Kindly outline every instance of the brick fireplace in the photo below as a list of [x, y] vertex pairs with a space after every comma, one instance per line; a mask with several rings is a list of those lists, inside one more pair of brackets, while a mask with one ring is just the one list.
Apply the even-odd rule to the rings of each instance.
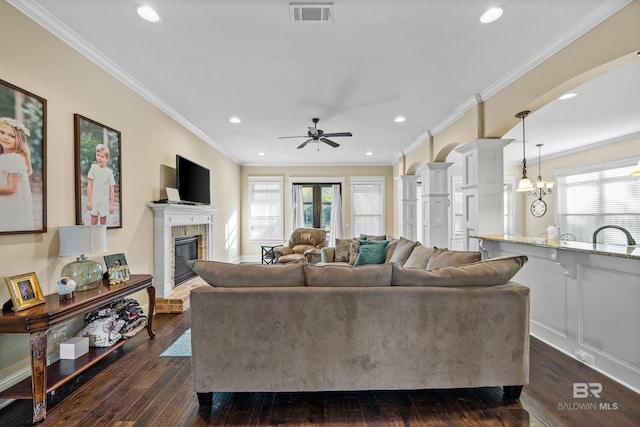
[[211, 243], [213, 238], [213, 214], [218, 210], [207, 206], [199, 206], [172, 204], [153, 203], [149, 205], [154, 215], [154, 286], [156, 290], [156, 313], [169, 313], [185, 311], [189, 306], [189, 295], [191, 288], [206, 285], [199, 277], [195, 277], [176, 287], [174, 282], [175, 266], [175, 238], [193, 237], [197, 238], [198, 246], [198, 259], [213, 260], [213, 248]]

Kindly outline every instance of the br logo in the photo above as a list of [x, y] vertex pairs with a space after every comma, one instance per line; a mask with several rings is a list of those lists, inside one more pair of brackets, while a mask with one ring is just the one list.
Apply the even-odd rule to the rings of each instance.
[[590, 396], [597, 398], [601, 398], [600, 394], [603, 390], [603, 386], [599, 383], [573, 383], [573, 398], [587, 398]]

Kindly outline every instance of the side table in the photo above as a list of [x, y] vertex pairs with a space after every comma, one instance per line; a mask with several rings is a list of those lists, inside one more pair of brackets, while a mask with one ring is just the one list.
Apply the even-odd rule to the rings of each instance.
[[276, 262], [274, 250], [276, 247], [283, 246], [279, 244], [269, 244], [267, 245], [261, 245], [261, 252], [262, 250], [261, 259], [261, 263], [264, 264], [273, 264]]
[[155, 337], [152, 327], [152, 322], [155, 303], [155, 291], [151, 275], [132, 275], [130, 280], [120, 285], [109, 285], [109, 281], [105, 280], [97, 288], [86, 291], [76, 292], [73, 300], [60, 301], [57, 293], [45, 296], [45, 303], [20, 312], [2, 311], [0, 318], [0, 333], [29, 333], [32, 376], [1, 392], [0, 398], [33, 399], [33, 422], [37, 423], [45, 420], [47, 395], [98, 362], [127, 341], [121, 340], [112, 347], [90, 348], [89, 352], [73, 360], [61, 360], [46, 367], [47, 345], [47, 331], [56, 325], [92, 311], [137, 291], [146, 290], [149, 297], [149, 310], [146, 329], [150, 339]]

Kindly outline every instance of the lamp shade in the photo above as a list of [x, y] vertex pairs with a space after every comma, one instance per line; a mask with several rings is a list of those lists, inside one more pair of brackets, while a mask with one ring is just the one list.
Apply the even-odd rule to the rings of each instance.
[[535, 189], [530, 179], [529, 179], [525, 176], [520, 180], [517, 189], [515, 190], [519, 192], [530, 191], [534, 191]]
[[60, 247], [59, 256], [70, 256], [80, 255], [76, 260], [64, 266], [61, 272], [61, 275], [75, 281], [77, 285], [76, 291], [84, 291], [95, 288], [101, 284], [103, 279], [102, 268], [100, 264], [85, 257], [85, 254], [107, 252], [106, 237], [106, 225], [86, 226], [82, 226], [71, 226], [59, 227], [60, 241]]
[[91, 226], [81, 225], [79, 226], [67, 226], [59, 227], [60, 245], [59, 256], [68, 256], [107, 252], [106, 235], [106, 225], [97, 225]]

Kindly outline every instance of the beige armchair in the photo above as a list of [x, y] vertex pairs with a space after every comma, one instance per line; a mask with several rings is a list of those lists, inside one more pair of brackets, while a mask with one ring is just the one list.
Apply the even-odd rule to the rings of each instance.
[[287, 245], [274, 248], [273, 252], [278, 263], [284, 263], [301, 261], [315, 263], [320, 261], [320, 249], [325, 246], [326, 232], [325, 230], [310, 228], [297, 228], [292, 234]]

